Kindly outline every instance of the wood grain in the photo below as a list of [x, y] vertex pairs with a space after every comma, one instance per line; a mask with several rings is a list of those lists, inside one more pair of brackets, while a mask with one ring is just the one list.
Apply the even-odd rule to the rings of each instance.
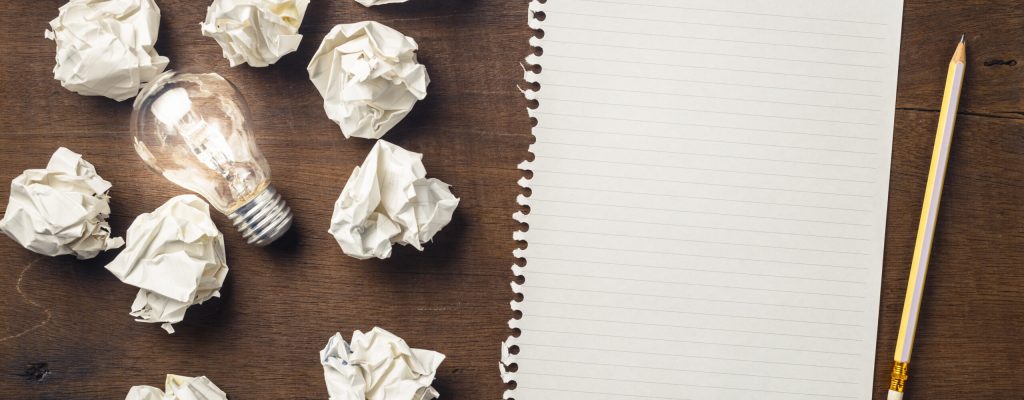
[[[219, 72], [239, 86], [252, 108], [258, 141], [273, 168], [274, 182], [296, 213], [295, 228], [278, 243], [263, 249], [245, 245], [223, 216], [214, 219], [225, 235], [231, 269], [222, 298], [192, 309], [173, 336], [155, 326], [136, 323], [126, 314], [136, 291], [103, 270], [112, 253], [88, 261], [37, 256], [0, 237], [0, 399], [121, 399], [132, 384], [160, 385], [164, 374], [207, 375], [235, 399], [324, 399], [327, 395], [316, 353], [332, 333], [382, 326], [407, 339], [411, 345], [447, 353], [436, 384], [444, 399], [498, 399], [505, 387], [496, 374], [500, 342], [507, 334], [513, 241], [517, 163], [527, 156], [531, 127], [517, 85], [522, 77], [519, 62], [527, 52], [526, 0], [412, 0], [406, 4], [367, 9], [349, 0], [313, 0], [301, 31], [306, 36], [298, 52], [269, 68], [229, 68], [214, 40], [202, 37], [197, 26], [204, 16], [207, 0], [159, 0], [163, 15], [158, 51], [170, 57], [172, 69]], [[908, 390], [909, 399], [985, 398], [1024, 399], [1024, 138], [1024, 9], [1016, 0], [906, 1], [875, 385], [877, 398], [884, 398], [945, 71], [954, 42], [965, 31], [970, 45], [968, 76], [953, 149]], [[344, 138], [322, 110], [322, 103], [304, 68], [321, 39], [334, 24], [373, 19], [416, 38], [433, 81], [428, 96], [386, 139], [424, 155], [429, 175], [451, 183], [462, 201], [454, 220], [423, 253], [402, 247], [387, 261], [359, 261], [344, 256], [326, 231], [333, 203], [354, 166], [361, 162], [373, 142]], [[62, 145], [84, 154], [114, 186], [111, 222], [115, 232], [124, 232], [135, 216], [184, 191], [146, 170], [132, 150], [127, 126], [131, 105], [69, 93], [52, 78], [53, 44], [41, 35], [63, 0], [0, 2], [0, 182], [10, 181], [24, 169], [42, 167], [55, 148]], [[6, 199], [10, 190], [2, 184], [0, 199]]]

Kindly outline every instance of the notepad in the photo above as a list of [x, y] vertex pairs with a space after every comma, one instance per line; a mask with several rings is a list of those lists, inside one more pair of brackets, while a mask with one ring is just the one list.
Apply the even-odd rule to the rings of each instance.
[[528, 172], [520, 202], [530, 210], [515, 216], [529, 228], [514, 235], [528, 245], [515, 253], [526, 265], [513, 267], [521, 282], [512, 286], [521, 296], [511, 306], [522, 314], [509, 323], [518, 333], [504, 344], [503, 378], [516, 384], [504, 397], [519, 400], [562, 399], [869, 399], [871, 395], [903, 1], [749, 0], [549, 0], [531, 3], [531, 26], [542, 31], [531, 43], [541, 49], [527, 61], [541, 67], [527, 71], [526, 79], [539, 85], [525, 92], [540, 105], [529, 114], [536, 119], [533, 159], [520, 165]]

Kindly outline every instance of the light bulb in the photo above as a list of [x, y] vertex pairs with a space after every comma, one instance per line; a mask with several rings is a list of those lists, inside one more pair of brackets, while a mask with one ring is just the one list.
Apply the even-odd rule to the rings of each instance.
[[159, 76], [144, 87], [134, 102], [131, 127], [136, 151], [148, 166], [175, 184], [197, 193], [229, 218], [249, 243], [261, 246], [271, 243], [290, 228], [293, 216], [290, 209], [271, 184], [269, 166], [255, 143], [249, 119], [249, 110], [243, 97], [234, 85], [216, 73], [197, 74], [169, 71]]

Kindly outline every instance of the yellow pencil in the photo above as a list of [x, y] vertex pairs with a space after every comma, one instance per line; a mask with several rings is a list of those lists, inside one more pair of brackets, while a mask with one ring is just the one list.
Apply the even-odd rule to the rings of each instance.
[[922, 297], [944, 179], [966, 64], [966, 49], [963, 35], [948, 66], [948, 71], [924, 199], [901, 321], [888, 395], [888, 400], [902, 400], [904, 385], [908, 377], [907, 373]]

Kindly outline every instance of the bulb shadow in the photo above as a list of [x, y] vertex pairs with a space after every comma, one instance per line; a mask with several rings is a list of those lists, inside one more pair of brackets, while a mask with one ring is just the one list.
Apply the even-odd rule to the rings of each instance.
[[293, 219], [292, 226], [280, 238], [264, 247], [267, 251], [273, 254], [286, 253], [291, 254], [302, 245], [303, 241], [300, 224], [297, 219]]

